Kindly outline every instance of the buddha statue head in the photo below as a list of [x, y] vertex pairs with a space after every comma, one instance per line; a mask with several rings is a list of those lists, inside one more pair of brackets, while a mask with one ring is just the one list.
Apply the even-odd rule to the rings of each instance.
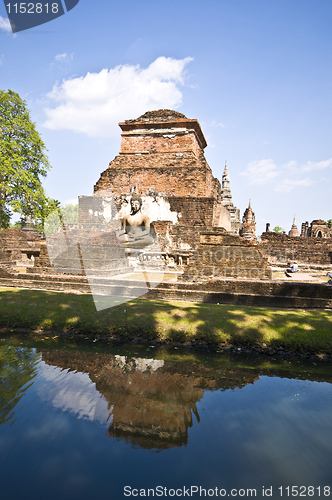
[[138, 211], [139, 212], [142, 206], [142, 200], [140, 196], [136, 193], [134, 193], [131, 198], [130, 205], [131, 203], [131, 215], [135, 215]]

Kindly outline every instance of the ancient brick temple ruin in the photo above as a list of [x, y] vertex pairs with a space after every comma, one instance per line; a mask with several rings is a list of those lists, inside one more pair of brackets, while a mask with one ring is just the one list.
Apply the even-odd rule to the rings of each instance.
[[310, 225], [308, 221], [302, 224], [301, 234], [297, 227], [295, 217], [289, 234], [270, 231], [270, 224], [267, 224], [266, 230], [261, 236], [261, 240], [260, 247], [272, 265], [280, 264], [285, 265], [291, 263], [296, 260], [301, 266], [308, 269], [319, 268], [329, 268], [332, 263], [332, 236], [331, 223], [320, 219], [313, 220]]
[[[271, 276], [266, 259], [257, 252], [247, 251], [257, 244], [251, 231], [254, 220], [249, 221], [250, 228], [241, 239], [238, 234], [242, 226], [239, 211], [233, 204], [229, 183], [229, 176], [226, 163], [221, 186], [219, 180], [214, 177], [204, 155], [204, 149], [207, 144], [198, 121], [175, 111], [163, 109], [146, 113], [136, 119], [121, 122], [122, 138], [120, 152], [101, 175], [94, 188], [94, 196], [79, 197], [79, 210], [80, 222], [89, 227], [108, 219], [112, 210], [105, 200], [111, 195], [115, 201], [118, 217], [128, 209], [132, 192], [139, 195], [143, 201], [142, 212], [148, 214], [160, 245], [159, 251], [175, 260], [176, 264], [188, 264], [192, 278], [194, 268], [198, 277], [207, 277], [213, 275], [224, 277], [250, 277], [251, 269], [255, 268], [257, 278], [267, 278]], [[228, 249], [221, 255], [218, 251], [225, 244]], [[211, 255], [210, 263], [205, 263], [207, 252]], [[245, 238], [254, 240], [249, 242]]]
[[0, 267], [7, 270], [24, 268], [24, 269], [28, 268], [33, 269], [35, 258], [39, 256], [41, 244], [39, 234], [30, 227], [26, 225], [21, 230], [15, 229], [8, 229], [0, 231]]
[[332, 237], [332, 225], [331, 221], [328, 223], [321, 219], [313, 220], [309, 227], [309, 222], [302, 223], [301, 232], [301, 236], [305, 238], [327, 238]]
[[[198, 226], [221, 227], [231, 231], [231, 214], [221, 201], [222, 194], [220, 182], [214, 177], [204, 155], [204, 149], [207, 144], [197, 119], [189, 119], [179, 112], [168, 110], [160, 110], [146, 113], [135, 120], [127, 120], [119, 124], [122, 131], [121, 149], [119, 153], [102, 174], [94, 188], [94, 193], [97, 197], [103, 191], [111, 191], [116, 200], [118, 208], [129, 199], [131, 193], [134, 188], [153, 212], [153, 220], [168, 220], [180, 226]], [[94, 214], [89, 213], [90, 201], [89, 197], [80, 197], [80, 220], [86, 222], [94, 220]]]
[[[303, 283], [291, 284], [272, 281], [272, 268], [287, 267], [288, 262], [296, 259], [302, 267], [321, 266], [325, 273], [332, 263], [332, 226], [319, 219], [304, 223], [300, 235], [294, 219], [289, 235], [269, 231], [269, 224], [259, 243], [256, 237], [255, 215], [250, 202], [241, 222], [239, 209], [233, 204], [227, 162], [222, 177], [222, 184], [214, 176], [203, 152], [207, 144], [198, 121], [175, 111], [163, 109], [146, 113], [136, 119], [127, 120], [119, 124], [122, 132], [120, 153], [111, 161], [95, 185], [93, 196], [79, 196], [79, 222], [72, 227], [59, 219], [59, 229], [45, 240], [34, 240], [32, 231], [0, 231], [0, 285], [76, 291], [98, 295], [133, 293], [133, 297], [144, 296], [148, 290], [148, 298], [160, 298], [265, 305], [276, 305], [300, 307], [332, 307], [331, 288], [319, 283], [313, 288]], [[124, 225], [126, 220], [131, 227], [129, 231], [147, 233], [144, 237], [153, 241], [147, 245], [130, 246]], [[137, 276], [152, 265], [154, 282], [148, 279], [145, 288]], [[131, 225], [136, 216], [145, 222]], [[18, 271], [23, 261], [26, 273]], [[134, 214], [133, 199], [139, 208]]]

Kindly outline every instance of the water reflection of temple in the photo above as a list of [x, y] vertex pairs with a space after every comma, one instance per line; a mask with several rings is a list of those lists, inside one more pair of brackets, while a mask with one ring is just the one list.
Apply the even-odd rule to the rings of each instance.
[[236, 371], [216, 368], [197, 362], [179, 362], [95, 353], [42, 350], [42, 357], [47, 364], [81, 372], [87, 372], [99, 391], [108, 402], [108, 436], [124, 439], [133, 446], [137, 446], [147, 449], [163, 449], [185, 445], [188, 440], [188, 428], [192, 426], [194, 414], [198, 423], [199, 417], [196, 404], [202, 397], [206, 389], [215, 390], [242, 387], [259, 379], [248, 370]]
[[[199, 420], [195, 402], [200, 400], [204, 393], [203, 389], [194, 386], [194, 380], [181, 377], [179, 373], [170, 373], [164, 369], [165, 362], [160, 360], [150, 360], [139, 358], [129, 358], [115, 356], [111, 364], [104, 366], [102, 370], [102, 393], [113, 406], [112, 415], [113, 419], [108, 431], [109, 436], [127, 439], [134, 445], [138, 445], [145, 448], [166, 448], [186, 444], [188, 438], [187, 429], [192, 426], [193, 412]], [[97, 389], [101, 389], [99, 383]]]

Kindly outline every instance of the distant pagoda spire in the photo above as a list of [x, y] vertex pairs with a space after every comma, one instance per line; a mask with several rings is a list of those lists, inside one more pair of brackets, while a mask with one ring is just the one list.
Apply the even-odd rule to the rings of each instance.
[[292, 226], [290, 231], [289, 231], [288, 235], [291, 236], [295, 237], [300, 236], [300, 233], [297, 227], [296, 222], [295, 215], [294, 213], [294, 217]]
[[255, 215], [253, 211], [252, 210], [251, 204], [251, 200], [249, 200], [249, 204], [247, 209], [245, 211], [243, 217], [243, 225], [241, 230], [240, 233], [241, 236], [247, 239], [254, 240], [256, 239], [256, 230]]
[[221, 200], [222, 204], [227, 208], [229, 207], [227, 206], [233, 207], [231, 190], [230, 189], [230, 180], [228, 171], [227, 166], [227, 158], [225, 161], [225, 165], [223, 174], [222, 179]]
[[239, 231], [242, 226], [240, 215], [240, 210], [236, 207], [234, 205], [232, 201], [232, 196], [230, 188], [230, 181], [229, 174], [227, 166], [227, 160], [226, 158], [224, 170], [222, 178], [221, 197], [221, 202], [223, 206], [227, 209], [231, 216], [231, 229], [234, 234], [239, 234]]
[[247, 211], [247, 221], [252, 221], [254, 216], [251, 205], [251, 199], [249, 199], [249, 203], [246, 213]]

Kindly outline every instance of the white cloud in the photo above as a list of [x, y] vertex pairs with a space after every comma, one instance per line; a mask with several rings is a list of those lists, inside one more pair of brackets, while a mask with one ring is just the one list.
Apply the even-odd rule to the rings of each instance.
[[270, 183], [273, 179], [274, 185], [274, 190], [278, 192], [283, 192], [287, 193], [298, 187], [308, 187], [314, 184], [316, 179], [312, 179], [307, 176], [303, 178], [304, 171], [305, 172], [316, 170], [320, 170], [325, 168], [332, 167], [332, 159], [316, 162], [308, 161], [305, 165], [300, 165], [295, 161], [293, 160], [279, 167], [274, 162], [272, 159], [265, 159], [258, 161], [253, 161], [249, 163], [247, 168], [240, 174], [249, 177], [249, 185], [261, 185]]
[[303, 171], [321, 170], [327, 168], [332, 167], [332, 158], [329, 159], [324, 161], [316, 162], [312, 162], [310, 161], [306, 163], [306, 164], [302, 166]]
[[290, 192], [294, 187], [298, 186], [302, 186], [306, 187], [310, 186], [315, 182], [308, 178], [296, 180], [292, 180], [287, 178], [285, 178], [277, 184], [274, 190], [278, 192]]
[[110, 412], [108, 409], [108, 402], [97, 389], [87, 373], [77, 372], [72, 372], [48, 365], [44, 362], [40, 362], [38, 369], [38, 374], [39, 382], [37, 390], [38, 396], [44, 401], [48, 401], [56, 408], [75, 414], [78, 419], [84, 419], [92, 421], [98, 421], [104, 425], [110, 417]]
[[249, 185], [260, 185], [264, 184], [268, 182], [279, 174], [277, 165], [274, 163], [272, 159], [265, 159], [257, 161], [253, 161], [249, 163], [245, 171], [240, 174], [249, 177]]
[[129, 118], [135, 118], [146, 111], [161, 108], [178, 108], [182, 102], [182, 94], [178, 86], [184, 84], [184, 75], [185, 66], [192, 60], [191, 56], [180, 60], [163, 57], [159, 57], [144, 70], [140, 66], [122, 65], [109, 69], [104, 69], [97, 73], [89, 73], [85, 76], [64, 80], [60, 85], [56, 84], [48, 95], [50, 99], [59, 103], [55, 108], [45, 108], [47, 119], [45, 123], [46, 127], [54, 130], [67, 129], [88, 134], [89, 136], [106, 137], [119, 134], [117, 123]]
[[2, 54], [0, 57], [0, 65], [3, 63], [4, 57]]
[[293, 172], [298, 171], [298, 165], [296, 161], [292, 160], [282, 166], [282, 168], [287, 171], [291, 171]]
[[7, 33], [12, 33], [12, 32], [11, 26], [9, 20], [0, 16], [0, 30], [2, 30], [6, 32]]
[[72, 60], [73, 60], [73, 54], [70, 54], [65, 53], [61, 54], [58, 54], [55, 56], [55, 60], [59, 62], [68, 62]]
[[204, 128], [212, 127], [210, 128], [216, 128], [220, 127], [221, 128], [225, 128], [225, 124], [221, 123], [223, 122], [218, 122], [215, 120], [214, 120], [210, 122], [204, 122], [201, 124], [205, 127]]
[[300, 165], [295, 161], [291, 161], [286, 164], [282, 166], [282, 169], [288, 171], [286, 172], [300, 173], [312, 171], [316, 170], [322, 170], [327, 168], [332, 167], [332, 158], [318, 162], [308, 161], [307, 163]]

